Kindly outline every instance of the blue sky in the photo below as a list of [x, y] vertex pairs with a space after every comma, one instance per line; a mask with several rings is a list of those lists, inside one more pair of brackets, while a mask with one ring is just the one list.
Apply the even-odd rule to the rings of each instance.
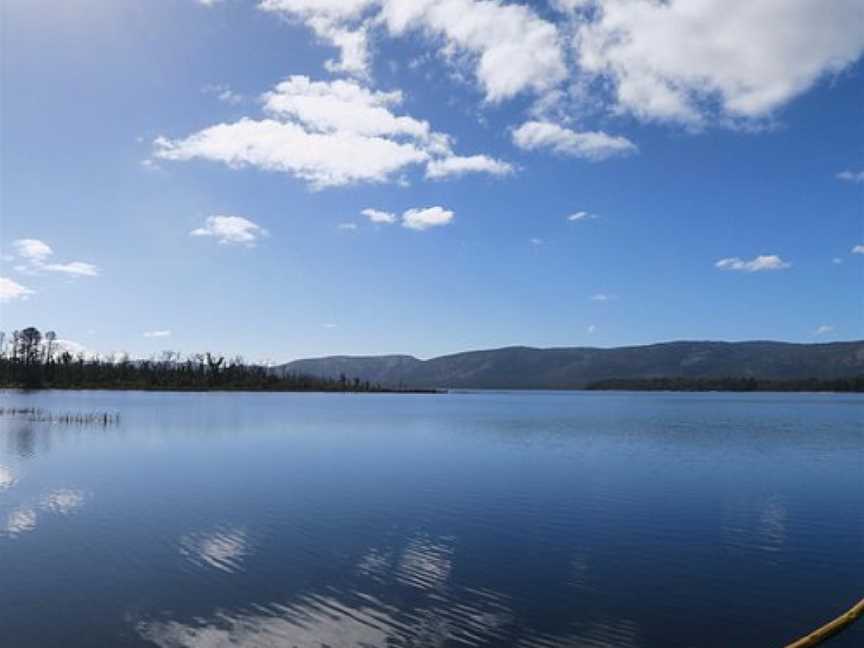
[[146, 356], [167, 348], [188, 352], [211, 349], [262, 361], [330, 354], [409, 353], [424, 357], [470, 349], [520, 344], [536, 346], [613, 346], [679, 339], [827, 341], [864, 338], [864, 129], [864, 9], [858, 1], [762, 0], [731, 13], [723, 0], [658, 5], [640, 0], [563, 0], [531, 3], [488, 0], [168, 0], [157, 2], [122, 0], [7, 0], [3, 5], [0, 326], [6, 330], [34, 325], [90, 350]]

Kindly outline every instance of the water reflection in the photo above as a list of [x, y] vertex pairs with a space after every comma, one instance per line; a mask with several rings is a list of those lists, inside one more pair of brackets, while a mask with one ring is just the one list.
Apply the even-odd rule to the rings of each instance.
[[[36, 452], [36, 435], [33, 424], [17, 421], [13, 421], [8, 424], [10, 429], [9, 440], [12, 445], [14, 453], [18, 456], [25, 459], [32, 457]], [[46, 440], [49, 435], [45, 435]], [[43, 425], [42, 427], [48, 427]]]
[[41, 503], [44, 508], [54, 513], [64, 515], [70, 515], [79, 509], [84, 505], [86, 497], [85, 493], [81, 490], [67, 489], [58, 489], [49, 493], [43, 498]]
[[552, 648], [570, 646], [601, 648], [634, 648], [642, 644], [638, 625], [626, 619], [603, 619], [580, 624], [561, 633], [545, 632], [518, 622], [506, 596], [491, 591], [464, 589], [449, 597], [428, 598], [429, 605], [407, 609], [403, 606], [389, 605], [371, 595], [358, 592], [337, 594], [304, 594], [287, 603], [270, 603], [236, 611], [219, 610], [207, 618], [197, 618], [191, 621], [142, 621], [136, 626], [140, 636], [163, 648], [259, 648], [285, 645], [294, 648], [346, 648], [350, 647], [383, 648], [393, 646], [438, 647], [448, 645], [477, 646], [519, 646], [525, 648]]
[[[485, 394], [435, 398], [354, 398], [314, 395], [55, 394], [39, 394], [42, 408], [120, 410], [123, 424], [109, 430], [0, 423], [0, 608], [19, 611], [3, 617], [0, 643], [22, 648], [49, 646], [169, 647], [518, 646], [523, 648], [681, 646], [754, 648], [786, 641], [790, 617], [801, 613], [802, 593], [829, 604], [858, 590], [862, 566], [862, 400], [825, 407], [804, 397], [792, 411], [786, 399], [754, 397], [730, 404], [729, 398], [553, 394]], [[50, 624], [42, 623], [46, 608], [55, 611]]]
[[349, 609], [332, 599], [323, 597], [307, 597], [292, 605], [271, 604], [254, 611], [232, 613], [222, 612], [210, 619], [188, 624], [175, 621], [143, 623], [138, 626], [141, 636], [163, 648], [227, 648], [231, 647], [262, 648], [285, 645], [300, 648], [326, 646], [330, 648], [376, 647], [385, 645], [393, 622], [381, 616], [381, 611], [362, 606]]
[[728, 505], [724, 517], [723, 531], [727, 541], [731, 545], [744, 550], [754, 550], [775, 553], [781, 551], [786, 540], [788, 511], [783, 499], [776, 495], [770, 495], [753, 500], [737, 501]]
[[37, 523], [37, 515], [35, 510], [31, 508], [18, 508], [7, 515], [6, 522], [0, 531], [13, 538], [17, 536], [34, 530]]
[[206, 565], [227, 573], [233, 573], [241, 569], [243, 559], [249, 553], [247, 533], [241, 529], [219, 529], [213, 531], [190, 534], [183, 537], [180, 542], [180, 552], [194, 563], [200, 566]]
[[757, 528], [757, 532], [764, 548], [770, 551], [777, 551], [781, 550], [786, 538], [786, 532], [787, 510], [780, 498], [775, 496], [767, 499], [762, 507]]
[[13, 538], [32, 531], [37, 527], [40, 512], [63, 516], [71, 515], [83, 506], [87, 497], [84, 491], [75, 489], [56, 489], [49, 492], [34, 503], [32, 499], [26, 500], [6, 515], [6, 523], [0, 528], [0, 536], [5, 536]]
[[439, 589], [447, 582], [452, 566], [451, 556], [453, 551], [452, 546], [453, 538], [443, 538], [435, 540], [424, 536], [413, 538], [403, 553], [396, 572], [398, 582], [423, 590], [434, 590]]
[[2, 465], [0, 465], [0, 491], [2, 491], [10, 488], [16, 483], [16, 477], [12, 469]]

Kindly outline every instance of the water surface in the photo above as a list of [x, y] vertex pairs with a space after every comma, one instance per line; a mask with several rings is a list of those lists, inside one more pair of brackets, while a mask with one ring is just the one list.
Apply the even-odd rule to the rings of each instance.
[[[120, 414], [119, 425], [100, 426], [28, 421], [26, 417], [0, 417], [0, 646], [41, 647], [427, 646], [746, 647], [781, 646], [837, 615], [864, 595], [864, 398], [856, 395], [545, 393], [460, 393], [444, 395], [232, 394], [2, 392], [0, 406], [37, 407], [53, 412], [109, 410]], [[831, 641], [832, 648], [864, 646], [864, 625]]]

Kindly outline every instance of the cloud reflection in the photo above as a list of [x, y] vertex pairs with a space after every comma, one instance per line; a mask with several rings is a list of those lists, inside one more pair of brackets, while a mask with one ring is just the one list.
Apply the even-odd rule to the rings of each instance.
[[1, 530], [5, 534], [14, 537], [34, 530], [37, 523], [37, 515], [35, 510], [31, 508], [20, 508], [13, 511], [8, 514], [4, 525]]
[[272, 605], [263, 610], [232, 615], [224, 613], [204, 624], [184, 624], [176, 621], [143, 623], [139, 627], [139, 632], [146, 639], [163, 648], [268, 648], [285, 645], [294, 648], [348, 648], [360, 646], [385, 646], [393, 623], [391, 619], [382, 616], [381, 611], [368, 607], [347, 608], [331, 598], [308, 596], [291, 605]]
[[206, 565], [228, 573], [233, 573], [240, 570], [242, 561], [248, 553], [248, 540], [246, 532], [241, 529], [227, 529], [186, 535], [180, 540], [180, 552], [194, 563], [200, 565]]
[[14, 473], [11, 468], [5, 467], [7, 466], [0, 465], [0, 491], [6, 490], [12, 487], [16, 483], [16, 478]]
[[440, 589], [447, 581], [452, 568], [452, 538], [442, 538], [437, 540], [422, 536], [416, 538], [411, 541], [401, 557], [396, 573], [397, 579], [400, 583], [424, 590], [431, 590]]
[[65, 515], [69, 515], [75, 512], [83, 506], [86, 498], [84, 492], [80, 490], [64, 489], [58, 489], [51, 492], [42, 499], [42, 507], [54, 513]]

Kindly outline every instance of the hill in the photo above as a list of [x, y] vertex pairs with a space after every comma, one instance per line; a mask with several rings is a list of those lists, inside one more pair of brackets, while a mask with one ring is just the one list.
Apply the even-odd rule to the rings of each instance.
[[332, 378], [343, 374], [387, 386], [409, 386], [418, 388], [535, 389], [580, 389], [599, 381], [619, 379], [678, 378], [696, 379], [733, 377], [783, 381], [814, 378], [822, 380], [853, 377], [864, 374], [864, 341], [805, 344], [764, 341], [733, 342], [679, 341], [652, 345], [609, 348], [574, 347], [550, 348], [513, 347], [465, 352], [423, 360], [407, 355], [365, 356], [336, 356], [294, 361], [277, 367], [278, 372]]

